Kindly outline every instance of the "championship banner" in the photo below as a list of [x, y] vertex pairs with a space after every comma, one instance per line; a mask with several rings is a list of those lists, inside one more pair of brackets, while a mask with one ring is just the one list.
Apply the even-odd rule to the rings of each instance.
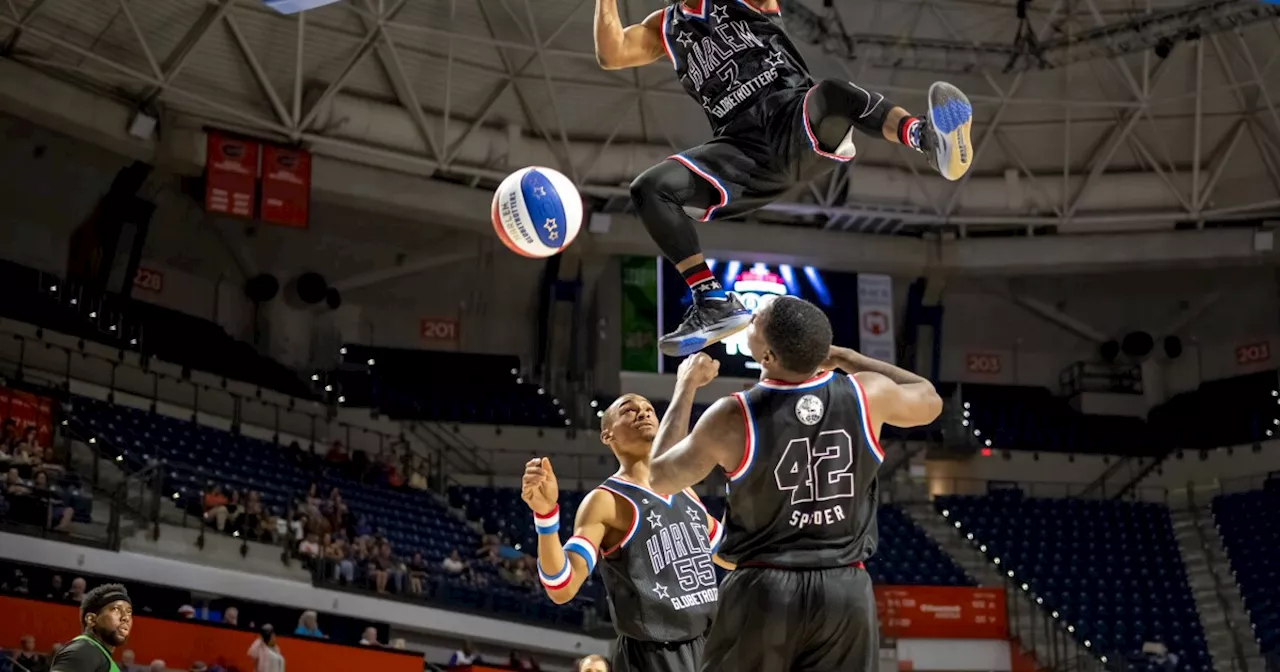
[[858, 274], [857, 279], [860, 342], [859, 349], [862, 354], [887, 363], [896, 365], [896, 346], [894, 334], [893, 285], [892, 277], [886, 275], [872, 274]]
[[19, 437], [28, 427], [35, 427], [37, 431], [37, 444], [42, 447], [50, 445], [52, 437], [52, 403], [50, 399], [26, 392], [0, 388], [0, 418], [14, 420]]
[[658, 371], [658, 352], [657, 348], [658, 326], [658, 264], [664, 263], [660, 257], [657, 261], [652, 257], [622, 257], [621, 262], [621, 317], [620, 321], [622, 348], [621, 371], [652, 372]]
[[205, 207], [208, 212], [251, 218], [255, 215], [255, 193], [257, 185], [259, 144], [255, 142], [214, 132], [208, 132], [207, 139]]
[[305, 150], [289, 149], [267, 145], [263, 147], [262, 198], [260, 218], [267, 223], [294, 228], [307, 228], [309, 220], [309, 206], [311, 182], [311, 154]]
[[1003, 640], [1008, 638], [1005, 595], [1003, 590], [982, 588], [930, 586], [875, 586], [874, 592], [882, 637], [904, 639], [980, 639]]

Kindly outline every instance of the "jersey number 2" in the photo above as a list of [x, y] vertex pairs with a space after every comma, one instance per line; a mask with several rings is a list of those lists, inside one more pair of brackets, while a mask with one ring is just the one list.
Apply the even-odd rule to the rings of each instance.
[[819, 433], [815, 443], [806, 438], [794, 439], [788, 443], [775, 469], [775, 480], [780, 491], [790, 491], [792, 504], [852, 497], [855, 489], [854, 475], [850, 472], [854, 461], [852, 437], [844, 430], [830, 430]]

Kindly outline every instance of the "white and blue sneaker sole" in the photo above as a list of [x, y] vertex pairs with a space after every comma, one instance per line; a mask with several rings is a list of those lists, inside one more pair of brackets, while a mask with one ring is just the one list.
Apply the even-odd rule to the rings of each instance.
[[928, 114], [929, 128], [934, 134], [935, 157], [938, 169], [944, 178], [951, 181], [959, 180], [971, 168], [974, 152], [971, 137], [973, 110], [970, 101], [958, 88], [945, 82], [937, 82], [930, 86], [928, 94]]
[[752, 314], [748, 311], [744, 310], [738, 313], [734, 313], [718, 323], [692, 333], [678, 340], [664, 341], [660, 342], [660, 348], [663, 354], [672, 357], [684, 357], [694, 354], [743, 330], [751, 323]]

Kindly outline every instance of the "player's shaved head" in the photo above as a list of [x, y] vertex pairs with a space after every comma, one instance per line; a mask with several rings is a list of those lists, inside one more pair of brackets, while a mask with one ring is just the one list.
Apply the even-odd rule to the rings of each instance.
[[610, 667], [608, 661], [602, 656], [595, 654], [591, 654], [580, 659], [576, 664], [575, 672], [610, 672]]
[[771, 302], [757, 314], [754, 327], [781, 369], [798, 374], [811, 375], [828, 357], [833, 338], [832, 327], [826, 314], [813, 303], [791, 296], [781, 296]]

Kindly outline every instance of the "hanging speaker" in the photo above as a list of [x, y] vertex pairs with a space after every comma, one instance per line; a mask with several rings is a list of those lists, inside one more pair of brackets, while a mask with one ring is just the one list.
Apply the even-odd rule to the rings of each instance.
[[1180, 337], [1173, 335], [1169, 335], [1164, 338], [1163, 345], [1166, 356], [1170, 359], [1177, 359], [1183, 352], [1183, 345]]
[[296, 281], [295, 290], [298, 297], [303, 303], [313, 305], [325, 300], [329, 288], [326, 281], [320, 274], [313, 272], [307, 272], [299, 276]]
[[1127, 333], [1122, 342], [1122, 350], [1129, 357], [1135, 359], [1139, 359], [1149, 355], [1154, 346], [1154, 340], [1149, 333], [1141, 331]]
[[247, 280], [244, 287], [245, 295], [255, 303], [267, 303], [276, 297], [280, 288], [279, 280], [275, 276], [268, 273], [263, 273]]

